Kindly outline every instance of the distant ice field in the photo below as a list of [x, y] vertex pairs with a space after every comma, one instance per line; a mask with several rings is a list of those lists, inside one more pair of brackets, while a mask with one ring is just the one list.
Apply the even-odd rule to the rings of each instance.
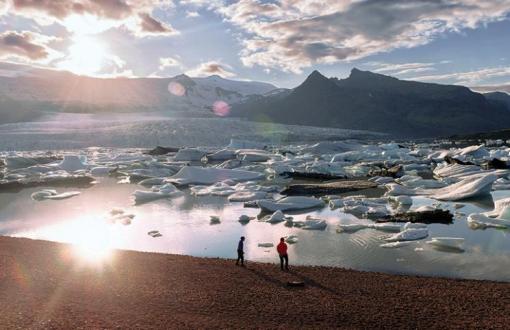
[[376, 138], [384, 135], [367, 131], [288, 125], [269, 123], [251, 122], [233, 118], [226, 118], [191, 114], [175, 116], [163, 113], [146, 113], [100, 114], [78, 114], [61, 113], [57, 114], [49, 114], [38, 121], [7, 124], [0, 125], [0, 150], [12, 150], [71, 149], [95, 146], [108, 147], [152, 147], [157, 145], [168, 146], [226, 146], [232, 138], [274, 143], [293, 142], [305, 142], [334, 139], [365, 138]]

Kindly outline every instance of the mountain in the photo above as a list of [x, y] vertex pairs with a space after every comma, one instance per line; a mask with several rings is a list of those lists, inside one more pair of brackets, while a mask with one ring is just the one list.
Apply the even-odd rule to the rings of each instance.
[[487, 100], [498, 103], [499, 102], [503, 104], [507, 107], [508, 111], [510, 111], [510, 94], [508, 94], [504, 92], [489, 92], [491, 93], [487, 93], [483, 94]]
[[215, 102], [220, 100], [232, 104], [276, 90], [275, 86], [267, 83], [247, 81], [234, 81], [215, 76], [200, 78], [194, 78], [183, 75], [179, 75], [172, 78], [99, 78], [75, 75], [69, 72], [37, 68], [7, 63], [0, 63], [0, 122], [6, 122], [28, 120], [45, 111], [82, 112], [124, 112], [147, 111], [194, 111], [209, 112]]
[[255, 120], [271, 121], [289, 124], [300, 124], [351, 129], [361, 129], [389, 133], [395, 136], [429, 137], [436, 136], [445, 136], [461, 133], [470, 133], [510, 127], [510, 114], [502, 104], [488, 101], [482, 94], [476, 93], [464, 86], [445, 85], [408, 81], [370, 72], [353, 69], [347, 79], [327, 78], [317, 71], [312, 72], [302, 84], [292, 90], [268, 96], [262, 96], [234, 105], [232, 109], [232, 115]]

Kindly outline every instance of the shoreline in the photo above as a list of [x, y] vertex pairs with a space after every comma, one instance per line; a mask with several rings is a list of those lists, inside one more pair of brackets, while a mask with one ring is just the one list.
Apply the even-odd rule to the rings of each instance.
[[[291, 266], [291, 272], [281, 272], [276, 264], [248, 262], [246, 268], [236, 267], [233, 259], [205, 258], [158, 253], [116, 250], [112, 259], [101, 267], [87, 265], [71, 253], [71, 245], [46, 241], [0, 236], [0, 301], [3, 311], [0, 315], [0, 323], [6, 328], [251, 328], [293, 328], [308, 327], [378, 328], [385, 327], [408, 328], [427, 328], [506, 327], [510, 322], [510, 283], [489, 281], [388, 274], [321, 266]], [[303, 288], [286, 286], [289, 281], [305, 282]]]

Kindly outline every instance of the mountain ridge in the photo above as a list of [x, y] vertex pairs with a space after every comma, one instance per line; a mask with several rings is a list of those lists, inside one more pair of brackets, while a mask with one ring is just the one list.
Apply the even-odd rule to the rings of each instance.
[[302, 83], [286, 96], [280, 97], [278, 95], [252, 100], [235, 105], [232, 110], [232, 115], [253, 120], [264, 120], [287, 124], [298, 124], [354, 129], [363, 129], [392, 134], [396, 136], [413, 136], [417, 137], [446, 136], [459, 133], [476, 132], [510, 127], [510, 111], [501, 104], [490, 102], [481, 94], [473, 92], [468, 87], [453, 85], [445, 85], [403, 80], [380, 74], [354, 68], [346, 79], [327, 78], [315, 70]]

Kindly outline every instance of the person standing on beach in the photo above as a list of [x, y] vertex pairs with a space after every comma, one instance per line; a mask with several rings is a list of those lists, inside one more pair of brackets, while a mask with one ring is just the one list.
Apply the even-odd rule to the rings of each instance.
[[277, 246], [277, 251], [279, 255], [280, 261], [281, 270], [283, 271], [284, 269], [284, 260], [285, 262], [285, 270], [289, 270], [288, 266], [288, 262], [287, 245], [285, 242], [284, 237], [280, 238], [280, 242]]
[[244, 266], [244, 242], [245, 238], [246, 237], [242, 236], [239, 241], [237, 251], [238, 257], [236, 263], [236, 265], [239, 265], [239, 261], [241, 261], [241, 266], [245, 267]]

